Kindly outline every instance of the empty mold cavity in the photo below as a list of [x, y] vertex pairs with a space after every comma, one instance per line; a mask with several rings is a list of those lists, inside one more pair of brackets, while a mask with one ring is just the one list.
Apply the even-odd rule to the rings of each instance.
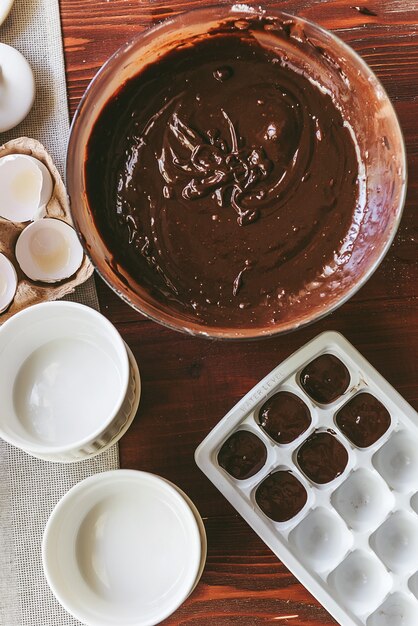
[[316, 431], [304, 441], [297, 453], [297, 462], [302, 472], [313, 482], [317, 484], [325, 484], [330, 482], [342, 474], [347, 466], [348, 460], [348, 453], [346, 449], [335, 436], [334, 431]]
[[418, 513], [418, 493], [416, 493], [412, 496], [411, 501], [411, 506], [416, 513]]
[[367, 620], [367, 626], [416, 626], [418, 618], [418, 603], [404, 594], [397, 592], [388, 597], [385, 601]]
[[392, 488], [401, 492], [416, 491], [418, 487], [418, 440], [408, 432], [404, 431], [400, 431], [393, 434], [390, 438], [374, 456], [373, 461], [376, 468]]
[[368, 393], [360, 393], [355, 396], [339, 410], [336, 416], [336, 423], [339, 428], [350, 441], [356, 446], [360, 448], [366, 448], [372, 445], [381, 438], [390, 426], [391, 422], [390, 414], [382, 403], [372, 395]]
[[398, 574], [411, 573], [418, 569], [418, 519], [415, 515], [402, 511], [397, 511], [388, 518], [377, 530], [371, 538], [371, 544], [376, 553], [389, 569]]
[[295, 548], [301, 560], [317, 572], [321, 572], [335, 568], [352, 545], [352, 536], [339, 516], [321, 507], [310, 512], [289, 535], [290, 542]]
[[278, 470], [265, 478], [258, 486], [255, 493], [255, 500], [260, 509], [272, 520], [278, 522], [285, 522], [295, 517], [303, 508], [307, 501], [307, 492], [305, 488], [292, 472], [288, 470]]
[[360, 615], [371, 613], [380, 605], [391, 587], [391, 578], [381, 562], [374, 556], [370, 556], [362, 550], [356, 550], [348, 555], [329, 576], [328, 581], [337, 593], [342, 604], [355, 614]]
[[284, 391], [280, 391], [269, 398], [261, 407], [258, 413], [258, 422], [261, 428], [276, 442], [280, 444], [288, 444], [296, 439], [309, 428], [311, 421], [311, 416], [308, 406], [296, 395], [290, 392]]
[[346, 366], [335, 356], [331, 354], [322, 354], [304, 367], [300, 374], [300, 384], [307, 394], [315, 401], [321, 404], [328, 404], [333, 402], [345, 393], [350, 383], [350, 374]]
[[392, 508], [394, 503], [394, 497], [384, 481], [377, 475], [366, 469], [362, 468], [351, 473], [347, 479], [343, 482], [333, 494], [331, 498], [332, 504], [348, 525], [356, 531], [374, 530], [384, 519]]
[[408, 586], [411, 591], [418, 600], [418, 572], [417, 572], [409, 579], [408, 584]]
[[245, 430], [240, 430], [233, 433], [223, 444], [218, 453], [217, 458], [219, 465], [233, 477], [239, 480], [245, 480], [257, 474], [266, 463], [267, 455], [267, 450], [265, 444], [252, 432]]

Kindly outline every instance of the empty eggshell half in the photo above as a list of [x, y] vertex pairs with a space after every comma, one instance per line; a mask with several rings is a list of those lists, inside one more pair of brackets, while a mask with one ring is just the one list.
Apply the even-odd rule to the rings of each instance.
[[31, 156], [20, 154], [11, 154], [0, 158], [0, 187], [1, 191], [0, 202], [0, 216], [14, 222], [26, 222], [42, 215], [48, 202], [51, 198], [53, 190], [53, 182], [50, 172], [42, 162]]
[[24, 229], [18, 239], [15, 252], [17, 260], [22, 271], [32, 280], [50, 283], [61, 281], [75, 274], [82, 262], [84, 253], [82, 247], [74, 230], [71, 226], [62, 221], [55, 219], [44, 218], [34, 222]]
[[5, 255], [0, 253], [0, 313], [6, 310], [13, 300], [16, 292], [18, 281], [16, 271], [13, 265]]

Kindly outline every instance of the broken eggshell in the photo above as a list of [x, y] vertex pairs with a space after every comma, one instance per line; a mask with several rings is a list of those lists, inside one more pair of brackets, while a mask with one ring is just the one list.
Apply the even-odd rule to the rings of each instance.
[[0, 216], [14, 222], [27, 222], [43, 215], [47, 204], [51, 198], [53, 190], [53, 183], [51, 175], [47, 167], [40, 161], [34, 157], [22, 154], [11, 154], [0, 158], [0, 187], [1, 191], [0, 202]]
[[7, 309], [13, 300], [16, 292], [18, 281], [16, 271], [13, 265], [10, 261], [4, 254], [0, 253], [0, 314]]
[[[75, 288], [85, 282], [93, 272], [93, 266], [85, 254], [81, 266], [71, 278], [64, 280], [60, 284], [51, 285], [34, 282], [25, 276], [18, 266], [15, 256], [15, 246], [20, 234], [25, 229], [25, 224], [10, 221], [0, 217], [0, 253], [4, 253], [12, 262], [17, 270], [18, 280], [18, 286], [14, 300], [6, 312], [0, 313], [0, 325], [17, 312], [39, 302], [57, 300], [73, 292]], [[72, 224], [66, 190], [59, 173], [50, 156], [42, 144], [35, 140], [23, 137], [9, 142], [0, 147], [0, 158], [12, 154], [24, 154], [36, 158], [46, 166], [52, 176], [53, 184], [53, 193], [45, 208], [46, 217], [54, 217], [67, 223]]]
[[83, 260], [84, 252], [74, 229], [68, 224], [60, 220], [51, 218], [45, 218], [36, 221], [25, 228], [20, 235], [16, 245], [15, 253], [17, 261], [24, 274], [32, 280], [50, 283], [59, 282], [75, 274]]

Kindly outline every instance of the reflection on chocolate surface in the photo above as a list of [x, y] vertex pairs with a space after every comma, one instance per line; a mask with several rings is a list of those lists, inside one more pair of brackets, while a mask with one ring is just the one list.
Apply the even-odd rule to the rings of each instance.
[[302, 445], [298, 451], [297, 456], [297, 461], [300, 468], [309, 479], [318, 484], [324, 484], [333, 480], [337, 477], [342, 474], [348, 462], [348, 452], [332, 433], [333, 431], [327, 432], [316, 432], [307, 439]]
[[222, 467], [233, 477], [241, 480], [249, 478], [257, 473], [265, 464], [267, 457], [267, 451], [263, 442], [254, 434], [245, 430], [240, 430], [232, 434], [224, 443], [218, 453], [218, 463]]
[[275, 394], [264, 403], [258, 413], [258, 420], [260, 425], [272, 439], [279, 443], [284, 444], [292, 442], [308, 428], [311, 422], [310, 412], [307, 406], [299, 397], [292, 393], [284, 391]]
[[320, 403], [327, 404], [332, 402], [342, 395], [347, 389], [350, 383], [350, 375], [346, 366], [336, 357], [330, 354], [323, 354], [318, 357], [308, 364], [302, 371], [300, 375], [300, 380], [301, 384], [304, 389], [312, 399]]
[[277, 471], [266, 478], [257, 488], [255, 496], [256, 501], [261, 510], [272, 520], [278, 522], [282, 522], [287, 521], [294, 517], [304, 506], [307, 500], [307, 493], [304, 487], [294, 475], [289, 471]]
[[114, 255], [113, 265], [125, 268], [133, 280], [146, 287], [157, 300], [208, 325], [247, 326], [274, 325], [312, 291], [318, 299], [335, 272], [345, 263], [357, 231], [352, 225], [360, 220], [358, 162], [351, 134], [331, 96], [286, 62], [286, 55], [261, 45], [270, 35], [268, 20], [256, 19], [249, 30], [219, 28], [192, 44], [170, 51], [127, 82], [105, 106], [94, 127], [87, 147], [86, 187], [93, 214]]
[[391, 421], [390, 414], [380, 401], [369, 393], [360, 393], [352, 398], [348, 403], [341, 408], [336, 417], [336, 423], [341, 430], [353, 444], [361, 448], [368, 447], [377, 441], [389, 428]]

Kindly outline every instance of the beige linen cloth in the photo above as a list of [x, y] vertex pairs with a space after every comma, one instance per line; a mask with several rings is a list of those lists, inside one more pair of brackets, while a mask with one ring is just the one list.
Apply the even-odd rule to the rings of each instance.
[[[68, 465], [47, 463], [33, 458], [0, 440], [0, 626], [73, 626], [80, 624], [61, 608], [50, 591], [43, 574], [41, 559], [41, 543], [44, 526], [55, 504], [72, 486], [89, 475], [119, 467], [118, 445], [94, 459]], [[29, 136], [41, 141], [52, 156], [59, 170], [63, 174], [69, 123], [63, 52], [58, 0], [16, 0], [8, 19], [0, 27], [0, 42], [9, 44], [21, 51], [30, 62], [35, 74], [37, 93], [35, 104], [30, 114], [18, 127], [7, 133], [0, 133], [0, 144], [20, 136]], [[98, 302], [93, 278], [68, 298], [98, 308]]]

